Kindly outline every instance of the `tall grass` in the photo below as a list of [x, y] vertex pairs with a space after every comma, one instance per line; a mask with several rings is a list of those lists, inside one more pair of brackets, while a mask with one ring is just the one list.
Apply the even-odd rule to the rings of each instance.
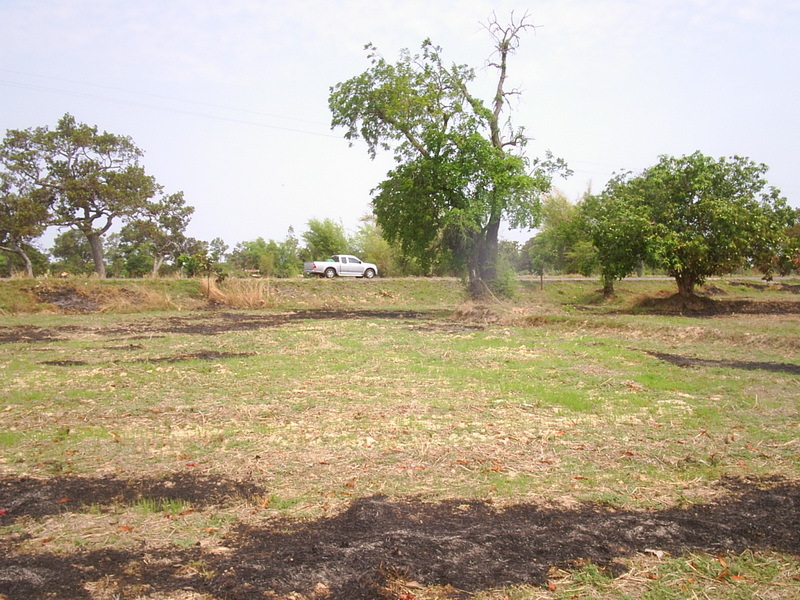
[[248, 309], [267, 308], [275, 306], [276, 302], [276, 297], [269, 279], [228, 279], [219, 283], [211, 279], [203, 279], [201, 284], [203, 292], [209, 301], [225, 305], [234, 308]]

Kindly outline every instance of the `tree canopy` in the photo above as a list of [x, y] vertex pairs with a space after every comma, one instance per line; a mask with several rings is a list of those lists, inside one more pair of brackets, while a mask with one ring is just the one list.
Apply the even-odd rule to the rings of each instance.
[[605, 279], [623, 278], [642, 260], [674, 277], [681, 297], [691, 296], [696, 286], [710, 276], [727, 274], [748, 265], [762, 269], [768, 277], [787, 245], [786, 230], [794, 223], [795, 214], [777, 189], [768, 185], [765, 177], [768, 167], [741, 156], [715, 159], [696, 151], [693, 155], [678, 157], [662, 156], [657, 164], [636, 175], [628, 173], [614, 177], [600, 197], [591, 200], [588, 212]]
[[490, 64], [498, 70], [497, 86], [490, 107], [468, 90], [475, 71], [465, 65], [445, 66], [441, 49], [428, 40], [423, 42], [420, 55], [404, 50], [396, 63], [387, 62], [371, 44], [366, 47], [371, 65], [367, 71], [333, 87], [329, 99], [333, 127], [344, 127], [347, 140], [363, 139], [372, 158], [380, 151], [393, 151], [397, 164], [373, 192], [373, 206], [379, 227], [390, 242], [398, 242], [403, 252], [427, 266], [440, 256], [449, 254], [468, 274], [472, 293], [481, 293], [485, 282], [496, 278], [499, 227], [504, 218], [513, 227], [534, 227], [539, 221], [539, 196], [550, 188], [553, 174], [567, 171], [565, 163], [549, 155], [543, 160], [528, 160], [523, 153], [527, 142], [524, 131], [500, 120], [512, 92], [506, 89], [509, 57], [518, 49], [522, 33], [533, 26], [525, 22], [526, 17], [503, 28], [494, 19], [486, 27], [493, 39], [495, 54]]
[[39, 210], [47, 212], [46, 224], [77, 229], [84, 234], [91, 248], [96, 272], [101, 276], [105, 275], [103, 256], [102, 237], [117, 219], [135, 219], [154, 209], [149, 200], [160, 190], [153, 177], [147, 175], [139, 163], [142, 153], [129, 137], [99, 131], [97, 127], [79, 123], [67, 113], [52, 130], [45, 126], [23, 130], [8, 130], [0, 151], [0, 157], [21, 198], [38, 205]]
[[40, 201], [34, 196], [22, 194], [16, 186], [8, 173], [0, 172], [0, 250], [18, 256], [24, 265], [26, 273], [29, 277], [33, 277], [33, 266], [28, 253], [30, 244], [42, 234], [46, 227], [48, 211], [46, 204]]

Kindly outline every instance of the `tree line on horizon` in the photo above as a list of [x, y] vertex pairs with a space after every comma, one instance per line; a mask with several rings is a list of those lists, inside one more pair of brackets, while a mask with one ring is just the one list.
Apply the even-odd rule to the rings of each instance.
[[[168, 193], [140, 165], [141, 151], [129, 137], [102, 132], [65, 114], [53, 130], [46, 127], [7, 131], [0, 149], [0, 247], [7, 272], [19, 268], [29, 276], [50, 270], [129, 277], [179, 272], [187, 276], [215, 271], [222, 275], [258, 274], [285, 278], [301, 274], [303, 261], [323, 258], [335, 253], [352, 253], [377, 264], [382, 275], [455, 275], [463, 277], [472, 296], [509, 291], [510, 276], [520, 273], [560, 273], [600, 274], [605, 294], [612, 294], [615, 281], [646, 268], [674, 277], [680, 296], [691, 296], [707, 277], [755, 268], [767, 278], [800, 271], [800, 210], [791, 208], [783, 195], [766, 181], [767, 166], [741, 156], [714, 158], [698, 152], [683, 157], [661, 156], [656, 164], [638, 173], [617, 173], [599, 194], [587, 193], [574, 204], [554, 189], [553, 178], [572, 174], [565, 161], [546, 152], [543, 158], [525, 154], [530, 137], [504, 114], [520, 91], [508, 88], [509, 64], [525, 32], [534, 28], [527, 13], [519, 20], [512, 14], [509, 24], [501, 24], [494, 15], [484, 26], [494, 45], [487, 65], [497, 72], [495, 95], [487, 103], [469, 91], [476, 71], [465, 65], [445, 63], [442, 49], [426, 39], [417, 55], [403, 49], [397, 62], [388, 62], [372, 44], [366, 46], [369, 69], [330, 88], [329, 105], [333, 128], [343, 128], [349, 142], [363, 141], [372, 159], [380, 152], [393, 152], [397, 164], [373, 192], [372, 211], [351, 237], [335, 221], [311, 219], [299, 240], [291, 228], [283, 241], [257, 239], [238, 243], [232, 250], [219, 238], [207, 242], [185, 236], [193, 210], [180, 192]], [[539, 232], [523, 245], [499, 239], [502, 222], [513, 228], [539, 228]], [[61, 228], [48, 257], [34, 245], [48, 227]]]

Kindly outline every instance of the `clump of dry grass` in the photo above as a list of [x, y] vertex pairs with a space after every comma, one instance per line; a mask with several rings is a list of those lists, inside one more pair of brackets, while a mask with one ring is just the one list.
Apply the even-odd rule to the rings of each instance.
[[274, 306], [276, 302], [276, 296], [269, 279], [228, 279], [219, 283], [211, 279], [203, 279], [201, 284], [203, 292], [209, 301], [236, 308], [249, 309], [265, 308]]
[[185, 307], [178, 304], [168, 292], [157, 291], [144, 286], [132, 286], [132, 288], [124, 290], [124, 293], [108, 294], [104, 299], [100, 308], [101, 312], [114, 313], [120, 313], [139, 312], [143, 310], [180, 310]]

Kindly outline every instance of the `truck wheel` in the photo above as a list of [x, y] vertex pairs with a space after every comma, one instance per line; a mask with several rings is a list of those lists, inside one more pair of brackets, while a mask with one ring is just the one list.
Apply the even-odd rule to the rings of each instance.
[[336, 272], [334, 268], [329, 268], [325, 270], [324, 275], [327, 278], [332, 278], [336, 276]]
[[367, 269], [364, 273], [364, 277], [368, 279], [370, 279], [374, 277], [375, 275], [375, 273], [373, 269]]

